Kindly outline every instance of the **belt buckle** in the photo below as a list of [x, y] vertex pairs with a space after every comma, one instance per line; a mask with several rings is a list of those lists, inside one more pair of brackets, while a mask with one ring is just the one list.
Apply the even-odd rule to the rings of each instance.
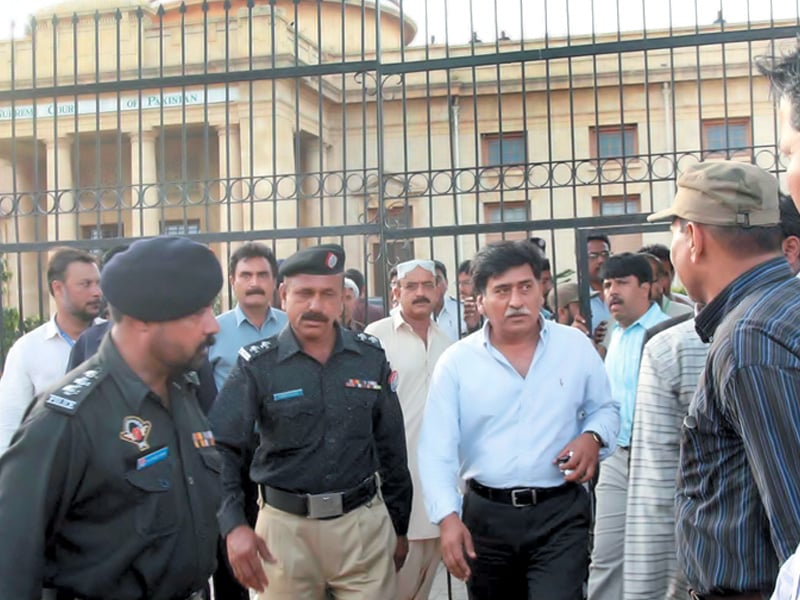
[[[521, 489], [515, 489], [511, 490], [512, 505], [517, 508], [522, 507], [531, 506], [536, 504], [536, 490], [529, 488], [525, 488]], [[530, 500], [528, 501], [520, 500], [518, 496], [526, 493], [530, 495]]]
[[321, 519], [340, 516], [344, 514], [343, 505], [343, 495], [340, 491], [339, 493], [311, 494], [307, 495], [308, 512], [307, 517], [311, 519]]

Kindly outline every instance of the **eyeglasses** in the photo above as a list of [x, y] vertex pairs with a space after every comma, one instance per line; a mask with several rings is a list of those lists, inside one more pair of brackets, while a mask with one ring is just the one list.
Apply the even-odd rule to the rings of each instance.
[[589, 252], [588, 255], [589, 260], [596, 260], [601, 257], [606, 259], [610, 257], [611, 255], [612, 254], [608, 251], [605, 251], [601, 252]]
[[404, 282], [399, 286], [403, 289], [410, 292], [414, 292], [418, 290], [421, 286], [423, 290], [427, 291], [431, 291], [435, 289], [436, 285], [434, 282], [426, 281], [428, 282]]

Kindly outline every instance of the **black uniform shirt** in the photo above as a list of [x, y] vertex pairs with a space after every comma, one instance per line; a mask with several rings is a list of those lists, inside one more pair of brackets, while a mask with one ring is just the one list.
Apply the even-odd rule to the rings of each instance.
[[219, 469], [221, 463], [206, 420], [198, 406], [193, 385], [184, 376], [170, 383], [169, 410], [124, 363], [110, 337], [105, 337], [98, 353], [61, 383], [53, 393], [40, 396], [0, 461], [0, 598], [17, 600], [40, 599], [42, 587], [54, 588], [84, 599], [153, 600], [183, 598], [203, 587], [214, 568], [218, 530], [215, 515], [220, 499]]
[[[236, 526], [245, 524], [241, 475], [242, 456], [248, 456], [248, 445], [257, 444], [250, 472], [253, 481], [296, 493], [318, 493], [342, 491], [355, 487], [376, 471], [380, 473], [383, 495], [397, 535], [406, 535], [410, 515], [412, 486], [408, 467], [403, 417], [397, 395], [391, 388], [391, 373], [385, 354], [376, 338], [337, 327], [335, 348], [324, 366], [302, 351], [291, 328], [287, 325], [278, 336], [244, 347], [209, 416], [223, 460], [223, 503], [220, 512], [220, 527], [224, 536]], [[255, 428], [260, 433], [257, 439], [252, 434]]]

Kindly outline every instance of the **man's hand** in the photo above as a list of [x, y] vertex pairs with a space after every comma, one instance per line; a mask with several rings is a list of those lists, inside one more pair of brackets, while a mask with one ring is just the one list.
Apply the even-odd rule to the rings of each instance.
[[[564, 447], [553, 462], [563, 471], [572, 471], [564, 476], [565, 481], [570, 482], [585, 483], [593, 478], [598, 464], [600, 446], [590, 433], [583, 433], [577, 437]], [[558, 465], [558, 458], [569, 456], [570, 451], [573, 455], [565, 462]]]
[[607, 333], [608, 321], [601, 321], [594, 330], [592, 337], [593, 342], [597, 345], [601, 345], [605, 339]]
[[408, 553], [409, 545], [407, 536], [397, 536], [397, 542], [394, 554], [394, 562], [396, 571], [400, 570], [405, 562]]
[[475, 331], [480, 326], [480, 314], [474, 297], [463, 297], [463, 318], [469, 332]]
[[471, 534], [456, 513], [451, 513], [440, 522], [440, 547], [443, 560], [450, 573], [457, 578], [465, 582], [472, 574], [466, 558], [474, 559], [476, 555], [473, 544]]
[[262, 565], [261, 560], [269, 562], [275, 562], [274, 558], [269, 551], [265, 542], [249, 526], [241, 525], [232, 530], [226, 537], [226, 542], [228, 558], [236, 578], [244, 587], [253, 589], [262, 593], [269, 583], [267, 576]]
[[589, 333], [587, 323], [585, 318], [579, 315], [574, 318], [571, 326], [577, 329], [582, 332], [585, 336], [591, 337]]

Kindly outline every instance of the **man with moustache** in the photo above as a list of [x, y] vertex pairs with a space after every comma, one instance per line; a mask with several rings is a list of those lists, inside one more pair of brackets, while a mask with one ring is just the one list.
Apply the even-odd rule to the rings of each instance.
[[783, 256], [777, 179], [757, 166], [734, 161], [718, 161], [696, 164], [680, 176], [672, 206], [647, 218], [652, 221], [671, 220], [673, 262], [690, 296], [706, 305], [695, 319], [698, 335], [710, 344], [704, 373], [683, 423], [675, 505], [678, 564], [687, 577], [694, 598], [711, 599], [720, 598], [763, 599], [773, 591], [780, 563], [788, 558], [800, 541], [800, 482], [795, 474], [800, 453], [800, 351], [796, 327], [800, 319], [800, 285]]
[[[258, 591], [260, 599], [322, 600], [329, 589], [334, 598], [393, 598], [396, 588], [396, 573], [405, 559], [412, 490], [408, 467], [402, 414], [396, 394], [397, 374], [392, 372], [376, 337], [343, 329], [337, 322], [342, 311], [344, 250], [339, 245], [328, 244], [301, 250], [282, 262], [280, 294], [290, 322], [279, 335], [241, 348], [238, 363], [223, 387], [211, 415], [213, 430], [223, 456], [224, 501], [218, 518], [235, 576], [244, 585]], [[244, 459], [254, 454], [249, 476], [259, 486], [261, 506], [255, 531], [247, 524], [243, 506], [242, 473]]]
[[231, 255], [229, 263], [229, 281], [237, 302], [234, 308], [221, 314], [217, 318], [220, 330], [209, 354], [209, 359], [213, 369], [217, 389], [221, 390], [228, 375], [236, 363], [239, 349], [255, 342], [278, 334], [287, 322], [286, 314], [281, 310], [271, 306], [275, 288], [275, 280], [278, 270], [277, 261], [271, 249], [264, 244], [256, 242], [247, 242], [241, 246]]
[[408, 534], [409, 550], [406, 561], [398, 574], [397, 600], [427, 600], [440, 562], [438, 527], [429, 522], [422, 497], [418, 466], [417, 447], [431, 375], [438, 359], [451, 342], [448, 336], [431, 318], [436, 295], [436, 268], [432, 260], [410, 260], [397, 265], [397, 285], [394, 291], [399, 307], [391, 316], [369, 325], [364, 332], [379, 338], [389, 361], [398, 374], [398, 397], [402, 408], [409, 456], [409, 466], [415, 491]]
[[99, 352], [38, 399], [0, 460], [0, 527], [4, 533], [0, 554], [0, 598], [29, 599], [48, 598], [102, 598], [164, 600], [204, 600], [203, 590], [215, 564], [216, 514], [220, 498], [219, 474], [220, 462], [211, 432], [195, 398], [196, 376], [188, 373], [204, 360], [218, 326], [210, 306], [222, 285], [221, 267], [209, 248], [183, 238], [161, 237], [136, 242], [106, 265], [101, 281], [114, 322], [110, 334], [103, 339]]
[[633, 420], [643, 340], [648, 329], [668, 319], [657, 304], [651, 300], [652, 268], [643, 254], [622, 253], [608, 258], [603, 267], [604, 295], [611, 315], [615, 321], [605, 360], [605, 368], [610, 383], [612, 395], [620, 410], [620, 426], [616, 450], [603, 464], [596, 489], [596, 512], [594, 538], [588, 584], [588, 600], [620, 600], [623, 596], [623, 569], [625, 514], [627, 503], [628, 473]]
[[[418, 451], [421, 480], [428, 517], [439, 526], [443, 561], [453, 575], [466, 581], [471, 600], [546, 598], [550, 600], [581, 600], [586, 571], [591, 515], [589, 495], [581, 484], [592, 479], [600, 456], [613, 449], [618, 430], [618, 410], [612, 401], [601, 359], [586, 336], [575, 329], [542, 319], [540, 311], [543, 300], [540, 281], [543, 258], [530, 241], [492, 243], [475, 254], [471, 268], [479, 307], [488, 321], [481, 330], [450, 346], [437, 363], [431, 381]], [[459, 495], [459, 481], [467, 479], [466, 496]]]
[[62, 248], [55, 251], [48, 264], [47, 277], [49, 290], [55, 300], [56, 312], [47, 322], [26, 334], [14, 343], [8, 353], [0, 383], [0, 454], [8, 447], [12, 436], [19, 426], [26, 410], [33, 399], [62, 378], [65, 373], [71, 349], [82, 332], [92, 325], [99, 315], [102, 307], [102, 298], [100, 288], [100, 275], [95, 257], [82, 250], [71, 248]]

